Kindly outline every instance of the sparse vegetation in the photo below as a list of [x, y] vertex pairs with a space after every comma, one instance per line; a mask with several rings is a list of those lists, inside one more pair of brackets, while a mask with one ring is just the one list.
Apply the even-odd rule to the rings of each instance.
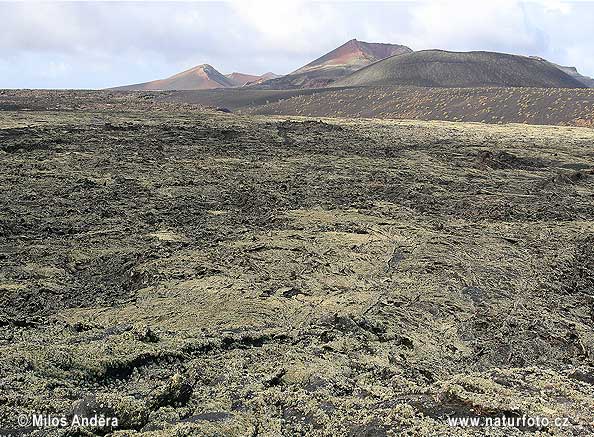
[[267, 105], [257, 105], [241, 107], [237, 110], [246, 113], [268, 115], [300, 115], [314, 117], [370, 117], [377, 118], [435, 120], [498, 123], [517, 123], [555, 125], [591, 126], [594, 115], [594, 89], [490, 88], [446, 88], [367, 87], [365, 88], [346, 88], [334, 91], [326, 91], [289, 97]]
[[[592, 321], [594, 210], [594, 130], [583, 128], [491, 125], [417, 121], [281, 118], [229, 114], [161, 101], [153, 93], [4, 92], [0, 101], [0, 282], [0, 428], [14, 429], [14, 411], [54, 413], [92, 411], [119, 416], [122, 428], [113, 435], [486, 435], [591, 435], [594, 382]], [[450, 428], [447, 415], [524, 416], [569, 417], [570, 425], [564, 429]], [[311, 114], [316, 96], [297, 96], [293, 106]], [[401, 91], [384, 89], [376, 98], [389, 107]], [[428, 96], [419, 91], [419, 107], [433, 108]], [[351, 97], [334, 90], [328, 100]], [[500, 90], [499, 100], [517, 91]]]

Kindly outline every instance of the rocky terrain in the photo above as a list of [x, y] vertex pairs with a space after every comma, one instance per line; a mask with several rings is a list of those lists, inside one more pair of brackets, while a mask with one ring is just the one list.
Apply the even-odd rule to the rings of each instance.
[[163, 111], [183, 108], [208, 108], [240, 114], [308, 116], [315, 117], [406, 119], [478, 122], [493, 124], [512, 123], [590, 127], [594, 126], [594, 89], [494, 88], [467, 88], [377, 87], [331, 88], [282, 90], [262, 90], [249, 88], [235, 89], [216, 89], [196, 91], [136, 92], [106, 91], [99, 92], [87, 91], [0, 90], [0, 111], [20, 110], [25, 111], [108, 109], [121, 106]]
[[[141, 93], [53, 92], [3, 92], [0, 103], [0, 433], [38, 435], [190, 436], [367, 435], [451, 436], [592, 435], [594, 396], [594, 305], [594, 132], [590, 128], [471, 124], [443, 122], [301, 118], [228, 114], [176, 102], [155, 101]], [[119, 418], [118, 429], [19, 428], [15, 415], [37, 413], [72, 415], [98, 413]], [[494, 428], [451, 426], [447, 417], [492, 418], [547, 417], [549, 425]]]

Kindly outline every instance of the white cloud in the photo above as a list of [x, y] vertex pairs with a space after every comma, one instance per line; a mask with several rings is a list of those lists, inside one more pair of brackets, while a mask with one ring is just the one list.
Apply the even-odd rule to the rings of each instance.
[[413, 45], [420, 48], [444, 48], [454, 50], [475, 50], [479, 49], [490, 50], [503, 47], [526, 49], [532, 47], [537, 47], [540, 41], [535, 32], [526, 25], [524, 8], [520, 2], [500, 1], [485, 2], [469, 1], [459, 1], [457, 2], [429, 2], [418, 6], [412, 10], [413, 22], [411, 36]]
[[280, 73], [289, 72], [352, 38], [370, 41], [399, 43], [409, 45], [414, 49], [439, 48], [454, 50], [491, 50], [543, 56], [557, 62], [576, 66], [584, 73], [594, 74], [594, 63], [590, 31], [594, 16], [594, 3], [551, 0], [529, 2], [496, 0], [487, 2], [471, 1], [364, 2], [242, 1], [223, 2], [165, 3], [161, 2], [107, 3], [0, 3], [3, 25], [0, 29], [0, 87], [102, 87], [163, 77], [200, 63], [209, 63], [224, 72], [239, 71], [259, 73], [271, 70]]

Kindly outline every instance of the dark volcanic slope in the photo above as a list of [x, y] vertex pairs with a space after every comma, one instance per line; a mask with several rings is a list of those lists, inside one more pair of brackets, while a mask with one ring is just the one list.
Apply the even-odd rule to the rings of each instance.
[[231, 78], [225, 76], [219, 72], [213, 67], [207, 64], [202, 64], [165, 79], [113, 88], [115, 90], [192, 90], [207, 89], [231, 87], [236, 86], [235, 81]]
[[241, 110], [252, 114], [273, 115], [301, 115], [313, 117], [352, 117], [463, 121], [476, 121], [486, 123], [518, 123], [587, 126], [594, 126], [594, 90], [586, 88], [435, 88], [390, 86], [386, 87], [329, 88], [312, 95], [298, 95], [264, 105], [245, 107]]
[[285, 76], [267, 81], [257, 85], [258, 88], [275, 89], [308, 88], [316, 88], [323, 87], [358, 70], [363, 67], [377, 61], [388, 57], [413, 52], [410, 48], [402, 45], [364, 42], [353, 39], [319, 58]]
[[590, 88], [594, 88], [594, 78], [583, 75], [579, 73], [575, 67], [556, 65], [558, 64], [552, 64], [554, 65], [569, 75], [581, 82], [585, 85]]
[[[590, 77], [583, 75], [579, 73], [576, 67], [572, 66], [564, 66], [550, 61], [550, 64], [564, 72], [590, 88], [594, 88], [594, 79]], [[542, 61], [549, 62], [545, 59], [537, 56], [531, 56], [531, 58], [537, 59]]]
[[337, 86], [376, 86], [393, 85], [439, 87], [539, 87], [584, 88], [584, 84], [548, 62], [534, 58], [491, 52], [452, 52], [437, 50], [426, 50], [388, 58], [368, 66], [333, 84]]
[[268, 90], [254, 89], [251, 87], [240, 87], [242, 88], [224, 89], [218, 89], [194, 91], [177, 91], [166, 93], [155, 93], [153, 96], [154, 100], [160, 102], [178, 102], [194, 104], [210, 107], [217, 107], [235, 110], [248, 107], [254, 108], [263, 105], [270, 104], [296, 96], [303, 95], [309, 95], [327, 91], [324, 89], [303, 89], [281, 90]]
[[[461, 121], [492, 123], [519, 123], [555, 125], [594, 126], [594, 89], [544, 88], [438, 88], [393, 86], [389, 87], [370, 87], [276, 90], [262, 90], [243, 87], [194, 91], [154, 91], [136, 92], [106, 91], [102, 93], [90, 92], [76, 92], [63, 99], [40, 99], [44, 92], [38, 91], [26, 93], [22, 91], [0, 90], [0, 111], [21, 110], [44, 110], [84, 108], [101, 102], [106, 108], [114, 102], [142, 102], [143, 106], [180, 107], [184, 104], [227, 108], [235, 112], [269, 115], [298, 115], [320, 117], [351, 117]], [[56, 92], [46, 91], [47, 95], [56, 95]]]

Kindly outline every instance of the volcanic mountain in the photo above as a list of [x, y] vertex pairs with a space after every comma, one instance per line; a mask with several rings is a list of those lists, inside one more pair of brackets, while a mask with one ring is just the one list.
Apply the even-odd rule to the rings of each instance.
[[267, 80], [274, 79], [281, 76], [276, 74], [269, 72], [259, 76], [257, 75], [253, 75], [242, 73], [234, 72], [225, 76], [232, 81], [235, 87], [240, 87], [262, 82]]
[[130, 85], [113, 88], [116, 90], [196, 90], [231, 87], [235, 86], [233, 81], [219, 72], [209, 64], [202, 64], [177, 74], [165, 79]]
[[317, 59], [285, 76], [264, 82], [255, 86], [259, 88], [276, 89], [307, 88], [318, 88], [327, 86], [331, 83], [348, 75], [370, 64], [385, 58], [413, 52], [410, 48], [402, 45], [364, 42], [353, 39]]
[[576, 67], [557, 65], [559, 64], [552, 64], [569, 75], [573, 77], [585, 85], [590, 88], [594, 88], [594, 78], [589, 77], [581, 74], [577, 71]]
[[546, 59], [536, 56], [530, 56], [531, 58], [536, 59], [543, 61], [550, 62], [550, 64], [561, 70], [584, 84], [585, 85], [590, 88], [594, 88], [594, 79], [590, 77], [580, 74], [576, 68], [572, 66], [565, 66], [548, 61]]
[[262, 81], [279, 77], [273, 73], [269, 72], [259, 76], [235, 72], [230, 74], [224, 75], [208, 64], [202, 64], [177, 74], [165, 79], [130, 85], [112, 88], [116, 90], [199, 90], [221, 88], [241, 87], [253, 83], [258, 83]]
[[471, 52], [454, 52], [438, 50], [424, 50], [398, 56], [393, 56], [360, 69], [344, 79], [334, 82], [331, 86], [384, 86], [389, 85], [435, 87], [517, 87], [566, 88], [585, 88], [586, 86], [581, 82], [545, 60], [528, 57], [492, 52], [479, 51]]

